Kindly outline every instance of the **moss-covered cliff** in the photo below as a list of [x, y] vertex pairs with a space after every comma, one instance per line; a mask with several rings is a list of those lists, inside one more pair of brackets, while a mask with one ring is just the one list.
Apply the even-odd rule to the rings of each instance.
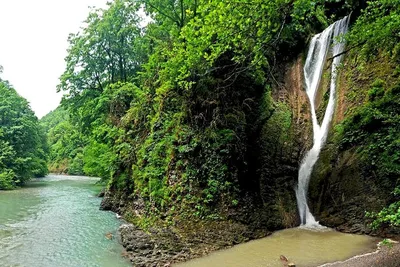
[[[298, 168], [305, 153], [311, 146], [312, 138], [309, 104], [303, 86], [303, 59], [306, 53], [307, 35], [300, 34], [297, 42], [291, 43], [291, 38], [281, 42], [274, 54], [274, 65], [252, 69], [251, 61], [242, 61], [250, 67], [236, 72], [236, 63], [231, 59], [240, 52], [227, 50], [213, 61], [212, 70], [204, 77], [192, 77], [189, 91], [182, 90], [181, 85], [171, 85], [152, 91], [153, 81], [149, 80], [148, 91], [137, 90], [140, 101], [134, 102], [121, 121], [120, 126], [125, 134], [118, 139], [121, 149], [118, 170], [113, 176], [103, 208], [109, 208], [121, 212], [132, 221], [150, 223], [156, 218], [169, 223], [183, 219], [231, 220], [248, 225], [253, 229], [267, 229], [272, 230], [299, 225], [294, 190], [297, 182]], [[395, 154], [397, 121], [388, 122], [383, 116], [374, 130], [363, 129], [357, 130], [357, 117], [369, 116], [362, 109], [377, 109], [386, 116], [397, 116], [396, 84], [398, 77], [396, 66], [395, 46], [383, 51], [368, 41], [371, 36], [362, 36], [365, 25], [373, 26], [380, 16], [370, 15], [368, 9], [360, 18], [354, 17], [355, 24], [348, 38], [348, 48], [345, 52], [345, 60], [340, 69], [335, 113], [327, 143], [313, 172], [310, 186], [309, 203], [313, 212], [322, 223], [343, 230], [357, 232], [370, 232], [367, 225], [370, 220], [364, 216], [366, 211], [377, 211], [396, 200], [391, 193], [397, 185], [398, 174], [397, 163], [393, 161], [391, 174], [377, 173], [389, 161], [382, 159], [374, 168], [369, 156], [374, 151], [388, 157], [390, 153]], [[324, 74], [316, 100], [317, 116], [321, 120], [329, 95], [329, 76]], [[369, 149], [377, 140], [387, 140], [392, 152]], [[391, 15], [385, 13], [386, 8], [395, 4], [389, 2], [376, 7], [372, 3], [369, 8], [383, 12], [383, 17]], [[183, 64], [182, 58], [170, 58], [165, 67], [173, 69], [177, 63]], [[196, 47], [188, 49], [178, 46], [180, 53], [198, 52]], [[186, 62], [196, 73], [203, 70], [196, 65]], [[365, 55], [366, 51], [375, 51], [374, 57]], [[281, 51], [288, 45], [292, 48], [289, 53]], [[373, 136], [361, 142], [361, 135]], [[199, 45], [194, 40], [188, 39], [191, 45]], [[169, 73], [164, 79], [174, 78], [173, 74]], [[393, 106], [391, 111], [385, 111], [385, 106]], [[385, 96], [384, 104], [376, 102]], [[155, 62], [150, 61], [148, 67], [152, 67]], [[125, 144], [133, 149], [126, 151]], [[283, 58], [277, 63], [276, 56]], [[198, 63], [202, 59], [192, 59]], [[332, 61], [328, 60], [326, 69]]]
[[399, 139], [398, 122], [399, 101], [398, 96], [399, 76], [396, 63], [389, 57], [381, 54], [373, 61], [366, 62], [357, 58], [357, 52], [348, 54], [344, 64], [340, 70], [340, 77], [335, 115], [330, 136], [313, 173], [310, 188], [310, 198], [314, 211], [320, 219], [323, 224], [347, 231], [369, 233], [371, 220], [365, 216], [367, 212], [377, 212], [395, 200], [392, 192], [399, 182], [399, 164], [396, 145]]
[[[341, 69], [336, 113], [329, 139], [313, 175], [310, 191], [310, 204], [314, 212], [323, 222], [342, 227], [365, 223], [362, 210], [376, 210], [390, 202], [390, 190], [397, 186], [396, 119], [390, 121], [390, 113], [396, 118], [395, 77], [387, 79], [393, 73], [400, 49], [398, 44], [399, 4], [395, 0], [372, 1], [368, 4], [363, 0], [327, 0], [313, 1], [259, 0], [248, 2], [180, 0], [167, 5], [160, 0], [114, 0], [103, 10], [93, 10], [88, 18], [86, 27], [79, 33], [71, 36], [66, 69], [58, 89], [67, 92], [62, 104], [70, 113], [69, 127], [59, 127], [52, 134], [57, 144], [54, 152], [88, 174], [100, 176], [109, 184], [102, 207], [120, 212], [128, 221], [147, 226], [157, 223], [172, 226], [184, 221], [225, 221], [249, 226], [250, 232], [273, 230], [298, 225], [295, 191], [299, 165], [312, 140], [309, 104], [303, 88], [303, 61], [310, 38], [336, 20], [353, 11], [354, 27], [349, 36], [342, 36], [349, 41], [345, 64]], [[316, 102], [320, 119], [328, 98], [327, 78], [325, 74]], [[389, 148], [379, 159], [376, 168], [370, 168], [369, 156], [381, 151], [370, 146], [376, 143]], [[153, 18], [144, 29], [138, 12], [144, 9]], [[341, 209], [343, 203], [350, 203], [357, 192], [360, 197], [350, 209]], [[67, 151], [62, 143], [75, 144]], [[371, 130], [371, 125], [378, 126], [378, 131]], [[371, 193], [371, 200], [362, 194]], [[70, 136], [70, 127], [76, 134]], [[366, 188], [360, 192], [353, 188]], [[377, 110], [370, 116], [369, 110]]]

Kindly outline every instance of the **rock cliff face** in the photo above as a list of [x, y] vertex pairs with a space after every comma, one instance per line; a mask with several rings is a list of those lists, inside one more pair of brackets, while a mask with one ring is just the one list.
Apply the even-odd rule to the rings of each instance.
[[[323, 149], [312, 175], [309, 194], [310, 202], [313, 212], [323, 225], [336, 228], [344, 232], [371, 233], [369, 226], [370, 221], [365, 215], [365, 211], [379, 211], [389, 203], [396, 179], [390, 184], [385, 183], [374, 172], [361, 157], [357, 146], [346, 149], [340, 148], [341, 139], [338, 128], [343, 121], [354, 113], [355, 108], [365, 105], [368, 100], [368, 91], [372, 83], [378, 79], [384, 80], [388, 88], [396, 83], [397, 76], [392, 74], [395, 67], [389, 59], [382, 57], [377, 62], [359, 63], [356, 54], [348, 54], [340, 72], [335, 113], [327, 143]], [[395, 229], [386, 229], [380, 234], [389, 235], [396, 233]]]
[[[309, 204], [313, 213], [321, 224], [346, 232], [361, 233], [372, 233], [369, 227], [370, 220], [365, 215], [365, 211], [379, 211], [390, 202], [391, 192], [395, 186], [395, 178], [392, 182], [384, 183], [369, 167], [360, 157], [359, 146], [351, 147], [347, 149], [340, 148], [342, 137], [337, 129], [345, 119], [352, 115], [357, 108], [366, 104], [368, 100], [368, 91], [375, 80], [383, 79], [388, 87], [393, 86], [398, 78], [398, 74], [392, 74], [396, 66], [388, 59], [382, 56], [377, 62], [360, 63], [356, 53], [348, 53], [340, 70], [337, 92], [335, 111], [327, 142], [322, 151], [312, 174], [309, 191]], [[296, 185], [298, 168], [305, 152], [310, 148], [312, 141], [312, 133], [310, 117], [309, 103], [304, 88], [302, 54], [294, 62], [287, 64], [277, 81], [272, 95], [277, 107], [285, 106], [289, 111], [290, 119], [289, 127], [283, 128], [273, 124], [274, 117], [266, 124], [263, 139], [267, 145], [276, 137], [271, 131], [281, 130], [280, 134], [286, 137], [276, 144], [275, 150], [268, 147], [264, 148], [263, 168], [261, 173], [262, 195], [269, 195], [263, 203], [274, 203], [282, 220], [280, 226], [285, 227], [299, 225], [293, 187]], [[316, 104], [318, 118], [322, 117], [329, 94], [328, 88], [330, 77], [324, 75], [317, 95]], [[396, 233], [396, 229], [385, 229], [380, 235], [390, 235]], [[325, 69], [330, 68], [329, 61]], [[281, 111], [277, 108], [277, 117]], [[277, 120], [282, 121], [282, 116]]]
[[262, 200], [265, 207], [270, 209], [268, 213], [274, 213], [277, 218], [277, 223], [276, 228], [283, 228], [292, 227], [298, 225], [298, 215], [294, 188], [297, 184], [298, 168], [300, 162], [305, 153], [311, 145], [312, 141], [312, 134], [309, 105], [307, 96], [304, 89], [303, 80], [303, 61], [301, 55], [294, 61], [278, 68], [284, 70], [277, 74], [272, 92], [275, 108], [273, 115], [263, 127], [260, 139], [261, 149], [260, 187]]
[[[273, 79], [275, 83], [271, 89], [267, 101], [273, 101], [273, 110], [262, 125], [258, 139], [254, 140], [257, 150], [252, 158], [257, 159], [256, 170], [250, 173], [256, 177], [251, 178], [259, 183], [245, 194], [237, 207], [219, 211], [223, 219], [218, 221], [203, 221], [183, 222], [178, 220], [174, 225], [157, 227], [155, 224], [149, 234], [135, 226], [124, 227], [121, 232], [124, 245], [127, 249], [127, 255], [134, 262], [142, 262], [138, 266], [151, 266], [155, 262], [169, 263], [200, 256], [208, 252], [256, 238], [266, 236], [270, 231], [297, 226], [299, 222], [295, 193], [294, 189], [297, 183], [299, 166], [303, 157], [312, 145], [312, 129], [308, 99], [304, 89], [303, 70], [303, 54], [293, 61], [280, 66]], [[309, 204], [313, 213], [322, 224], [346, 232], [371, 234], [364, 211], [377, 211], [387, 204], [390, 194], [391, 186], [381, 184], [379, 179], [367, 169], [358, 156], [357, 146], [344, 150], [339, 148], [340, 140], [336, 127], [359, 106], [364, 104], [367, 98], [366, 89], [373, 79], [387, 77], [393, 66], [386, 67], [386, 72], [377, 66], [391, 62], [382, 62], [365, 66], [358, 72], [353, 71], [355, 60], [350, 55], [345, 61], [340, 73], [335, 112], [327, 142], [313, 171], [309, 191]], [[142, 199], [132, 199], [123, 192], [106, 192], [102, 204], [102, 208], [123, 214], [126, 219], [145, 216], [145, 204]], [[328, 92], [326, 80], [330, 77], [324, 77], [317, 100], [317, 107], [322, 112]], [[139, 248], [131, 246], [142, 240], [150, 240], [151, 247]], [[152, 253], [159, 247], [166, 247], [159, 254]], [[186, 242], [193, 239], [200, 240], [195, 245]], [[392, 84], [397, 77], [391, 77], [387, 82]], [[152, 254], [151, 262], [148, 261], [149, 250]], [[191, 247], [191, 253], [183, 249], [184, 248]], [[166, 235], [160, 235], [160, 231], [170, 233]], [[384, 231], [382, 235], [396, 232]]]
[[[252, 149], [249, 158], [256, 162], [249, 162], [249, 169], [248, 176], [252, 176], [250, 180], [255, 181], [255, 185], [243, 192], [239, 207], [221, 211], [224, 218], [250, 226], [249, 231], [260, 229], [273, 230], [296, 226], [298, 222], [296, 201], [294, 188], [297, 182], [297, 176], [299, 163], [304, 154], [311, 145], [312, 139], [312, 133], [308, 100], [303, 87], [303, 61], [301, 55], [291, 62], [281, 65], [273, 78], [274, 84], [265, 97], [265, 101], [272, 101], [273, 110], [261, 111], [267, 114], [263, 123], [257, 122], [260, 127], [256, 140], [252, 140]], [[106, 193], [102, 205], [102, 209], [109, 209], [122, 214], [129, 212], [135, 214], [141, 214], [144, 205], [137, 205], [138, 199], [132, 199], [124, 192], [119, 192], [114, 189]]]

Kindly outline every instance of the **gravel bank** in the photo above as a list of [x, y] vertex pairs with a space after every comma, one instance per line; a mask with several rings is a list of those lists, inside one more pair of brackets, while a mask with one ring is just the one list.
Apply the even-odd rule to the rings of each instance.
[[377, 251], [370, 253], [353, 257], [345, 261], [321, 265], [320, 267], [400, 267], [400, 244], [394, 244], [391, 248], [387, 246], [381, 246]]

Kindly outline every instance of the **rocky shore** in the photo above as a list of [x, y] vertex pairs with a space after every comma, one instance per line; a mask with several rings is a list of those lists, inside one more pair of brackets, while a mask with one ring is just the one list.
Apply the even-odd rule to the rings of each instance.
[[[229, 216], [236, 219], [214, 220], [185, 220], [181, 219], [177, 221], [172, 225], [163, 225], [157, 226], [144, 230], [130, 223], [126, 223], [121, 226], [119, 230], [121, 242], [125, 249], [124, 256], [128, 258], [135, 267], [156, 267], [160, 266], [164, 267], [169, 266], [174, 263], [181, 262], [204, 256], [214, 251], [229, 247], [255, 239], [261, 238], [271, 234], [270, 227], [266, 226], [267, 222], [274, 222], [274, 218], [266, 212], [258, 212], [257, 207], [253, 207], [249, 204], [240, 212], [230, 214]], [[113, 195], [108, 192], [104, 193], [100, 209], [105, 210], [110, 210], [119, 214], [125, 214], [130, 213], [140, 217], [144, 208], [144, 202], [139, 200], [131, 201], [129, 207], [123, 197]]]
[[[242, 225], [239, 225], [226, 222], [215, 222], [214, 225], [209, 224], [200, 226], [199, 230], [194, 228], [199, 225], [190, 224], [174, 228], [170, 227], [161, 229], [154, 228], [144, 231], [134, 225], [126, 223], [122, 225], [119, 229], [121, 241], [126, 250], [125, 255], [135, 267], [167, 267], [173, 264], [204, 256], [214, 251], [232, 246], [255, 238], [255, 236], [245, 232], [246, 228]], [[385, 245], [381, 246], [374, 252], [356, 256], [344, 261], [325, 264], [318, 267], [400, 267], [400, 244], [393, 244], [389, 246]]]
[[134, 267], [167, 267], [174, 263], [186, 261], [195, 258], [204, 256], [213, 251], [229, 247], [256, 238], [260, 238], [269, 234], [268, 232], [258, 232], [258, 237], [252, 233], [243, 225], [235, 223], [234, 222], [192, 222], [173, 227], [157, 228], [151, 228], [146, 232], [130, 223], [123, 224], [119, 229], [121, 241], [126, 250], [124, 256], [128, 258]]
[[344, 261], [322, 265], [321, 267], [400, 267], [400, 244], [392, 244], [392, 246], [381, 246], [377, 251], [370, 253], [356, 256]]
[[[135, 225], [125, 222], [119, 229], [120, 237], [120, 241], [125, 249], [123, 256], [129, 259], [133, 266], [138, 267], [167, 267], [173, 264], [204, 256], [214, 251], [226, 248], [255, 239], [262, 238], [272, 233], [263, 225], [254, 224], [255, 221], [259, 222], [263, 220], [263, 216], [259, 214], [260, 218], [256, 217], [250, 219], [251, 215], [258, 214], [254, 210], [246, 214], [246, 218], [254, 222], [245, 221], [225, 220], [213, 221], [197, 220], [175, 222], [175, 225], [161, 225], [144, 230]], [[383, 246], [375, 252], [364, 255], [357, 256], [342, 262], [331, 263], [323, 266], [341, 266], [345, 267], [350, 266], [354, 267], [363, 266], [380, 266], [389, 267], [400, 266], [400, 244], [394, 244], [392, 249]], [[106, 192], [102, 202], [101, 209], [110, 210], [122, 214], [126, 212], [125, 202], [117, 198], [112, 197]], [[340, 232], [355, 233], [371, 233], [365, 229], [356, 225], [342, 225], [342, 228], [336, 227]], [[391, 232], [385, 231], [377, 235], [394, 238], [399, 232]], [[139, 213], [142, 205], [140, 201], [134, 203], [134, 212]], [[244, 214], [238, 213], [234, 218], [237, 218]]]

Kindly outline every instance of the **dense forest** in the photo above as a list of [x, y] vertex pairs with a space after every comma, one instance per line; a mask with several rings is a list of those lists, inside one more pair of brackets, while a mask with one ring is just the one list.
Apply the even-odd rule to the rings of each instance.
[[[338, 160], [349, 151], [357, 160], [358, 172], [363, 179], [373, 181], [382, 199], [381, 206], [367, 207], [369, 218], [375, 219], [375, 225], [400, 226], [399, 192], [400, 176], [399, 64], [400, 60], [400, 2], [396, 0], [365, 1], [361, 0], [271, 0], [232, 1], [210, 0], [114, 0], [104, 9], [92, 9], [81, 31], [70, 35], [66, 70], [61, 76], [57, 90], [64, 93], [61, 106], [43, 118], [39, 126], [27, 103], [17, 95], [7, 82], [0, 80], [1, 99], [0, 108], [8, 113], [1, 113], [0, 147], [0, 189], [22, 184], [28, 177], [46, 174], [44, 163], [48, 157], [50, 172], [100, 176], [107, 184], [107, 197], [112, 200], [106, 207], [123, 213], [129, 221], [143, 225], [160, 220], [170, 223], [176, 220], [189, 218], [214, 220], [235, 218], [242, 221], [257, 220], [259, 225], [272, 230], [297, 224], [294, 190], [299, 163], [309, 143], [303, 138], [310, 128], [299, 128], [299, 120], [281, 89], [285, 87], [285, 72], [289, 64], [304, 56], [310, 37], [345, 15], [352, 13], [351, 31], [342, 39], [347, 41], [346, 62], [340, 71], [347, 74], [341, 78], [341, 85], [346, 81], [348, 108], [342, 118], [336, 120], [325, 153], [314, 175], [321, 174], [311, 186], [311, 198], [318, 203], [313, 209], [322, 216], [332, 208], [327, 203], [337, 197], [326, 192], [333, 166], [340, 168]], [[258, 215], [255, 219], [242, 213], [243, 209]], [[340, 210], [341, 204], [334, 200], [333, 206]], [[308, 112], [304, 104], [300, 112]], [[42, 129], [47, 133], [47, 145]], [[144, 11], [147, 17], [139, 16]]]
[[8, 81], [0, 79], [0, 173], [0, 190], [5, 189], [10, 189], [23, 184], [32, 177], [41, 177], [47, 174], [47, 159], [48, 149], [44, 130], [40, 127], [38, 119], [30, 108], [28, 102], [23, 98], [17, 94]]

